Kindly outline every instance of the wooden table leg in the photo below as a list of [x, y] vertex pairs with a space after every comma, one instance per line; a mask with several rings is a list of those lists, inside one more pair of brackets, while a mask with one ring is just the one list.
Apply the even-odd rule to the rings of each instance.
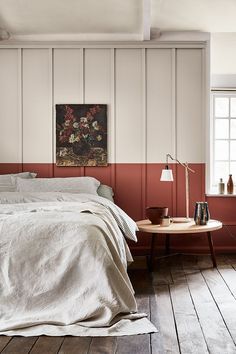
[[168, 256], [170, 253], [170, 235], [168, 234], [166, 234], [165, 243], [165, 251]]
[[152, 235], [151, 244], [151, 251], [149, 265], [148, 267], [150, 272], [152, 272], [154, 268], [155, 256], [155, 243], [157, 234], [153, 233]]
[[213, 267], [217, 267], [217, 264], [215, 255], [213, 243], [212, 239], [211, 232], [207, 232], [209, 246], [211, 254], [212, 261], [213, 265]]

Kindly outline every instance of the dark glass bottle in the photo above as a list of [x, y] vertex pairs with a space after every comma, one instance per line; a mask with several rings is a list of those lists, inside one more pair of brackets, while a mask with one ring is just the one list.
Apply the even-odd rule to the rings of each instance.
[[232, 174], [230, 174], [229, 177], [227, 184], [227, 193], [229, 194], [233, 194], [234, 188], [233, 180], [232, 178]]

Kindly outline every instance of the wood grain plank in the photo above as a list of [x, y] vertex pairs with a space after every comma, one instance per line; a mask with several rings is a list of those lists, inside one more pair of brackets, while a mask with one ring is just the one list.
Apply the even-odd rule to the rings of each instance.
[[[150, 335], [148, 334], [145, 334], [141, 335], [130, 336], [118, 337], [117, 340], [117, 354], [132, 353], [136, 353], [149, 354], [151, 353], [150, 342]], [[149, 295], [143, 294], [137, 294], [136, 297], [138, 307], [138, 311], [141, 312], [147, 313], [149, 320], [150, 318], [150, 314]]]
[[88, 354], [115, 354], [117, 349], [117, 338], [115, 337], [93, 337], [90, 346]]
[[91, 337], [66, 337], [58, 353], [59, 354], [86, 354], [89, 352], [89, 348], [91, 343]]
[[229, 254], [225, 255], [225, 261], [228, 263], [226, 264], [230, 264], [235, 270], [236, 268], [236, 255], [234, 254]]
[[39, 338], [37, 337], [13, 337], [11, 341], [9, 343], [1, 353], [2, 354], [28, 354], [36, 341]]
[[147, 269], [138, 270], [134, 269], [136, 270], [130, 270], [129, 273], [130, 278], [136, 294], [150, 294], [152, 291], [152, 278], [150, 274]]
[[171, 271], [174, 284], [170, 286], [170, 291], [172, 302], [174, 314], [178, 332], [178, 337], [181, 353], [185, 354], [194, 353], [203, 354], [208, 353], [207, 347], [195, 309], [190, 295], [186, 278], [181, 263], [181, 265], [172, 266]]
[[236, 344], [236, 301], [223, 279], [219, 273], [217, 269], [208, 268], [210, 261], [210, 259], [201, 257], [198, 263], [206, 283], [212, 295], [223, 318], [227, 328], [235, 344]]
[[192, 266], [189, 260], [187, 266], [187, 268], [183, 258], [183, 266], [191, 295], [194, 305], [198, 315], [199, 320], [208, 348], [211, 353], [218, 354], [224, 353], [231, 354], [235, 353], [236, 349], [233, 341], [231, 337], [214, 300], [200, 271], [195, 260], [193, 260]]
[[232, 265], [227, 263], [227, 258], [223, 257], [225, 258], [221, 258], [218, 264], [218, 270], [224, 280], [234, 297], [236, 300], [236, 271], [234, 267], [232, 267]]
[[167, 258], [160, 259], [156, 261], [156, 265], [155, 270], [153, 273], [153, 285], [157, 286], [161, 285], [165, 285], [172, 284], [173, 282], [173, 281], [170, 270], [170, 262], [172, 261], [171, 259], [167, 257]]
[[149, 297], [150, 301], [150, 318], [151, 322], [155, 325], [158, 330], [158, 332], [154, 333], [151, 334], [151, 353], [161, 353], [159, 354], [164, 353], [164, 349], [163, 340], [160, 330], [160, 326], [159, 315], [157, 307], [156, 298], [154, 291], [153, 292]]
[[169, 290], [169, 285], [163, 285], [161, 286], [154, 286], [154, 288], [156, 299], [157, 311], [159, 319], [159, 328], [161, 336], [164, 349], [163, 353], [170, 353], [175, 354], [180, 353], [179, 348], [177, 335], [171, 301]]
[[13, 337], [4, 336], [0, 336], [0, 352], [3, 350], [10, 341], [12, 338]]
[[44, 336], [40, 336], [34, 345], [30, 352], [30, 354], [57, 354], [60, 347], [64, 339], [64, 337], [54, 337]]

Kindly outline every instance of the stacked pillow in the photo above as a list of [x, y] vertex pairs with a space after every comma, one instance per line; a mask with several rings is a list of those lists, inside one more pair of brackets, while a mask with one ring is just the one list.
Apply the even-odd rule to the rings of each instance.
[[83, 193], [97, 195], [97, 190], [101, 183], [96, 179], [92, 177], [68, 177], [66, 178], [43, 178], [27, 179], [17, 178], [16, 184], [18, 192], [54, 192], [75, 193]]
[[0, 175], [0, 192], [13, 192], [17, 191], [22, 193], [27, 192], [31, 193], [36, 192], [53, 192], [76, 193], [84, 193], [89, 194], [98, 195], [107, 199], [114, 202], [113, 198], [114, 194], [112, 188], [106, 185], [101, 184], [98, 180], [92, 177], [78, 177], [56, 178], [35, 178], [37, 173], [27, 172], [23, 172], [21, 173]]
[[23, 173], [12, 174], [8, 174], [0, 175], [0, 192], [13, 192], [17, 190], [16, 181], [18, 176], [21, 179], [32, 179], [36, 177], [36, 175], [35, 173], [27, 172], [21, 172]]
[[114, 194], [113, 189], [109, 186], [102, 184], [101, 184], [98, 189], [97, 192], [98, 195], [107, 199], [113, 202], [114, 202]]

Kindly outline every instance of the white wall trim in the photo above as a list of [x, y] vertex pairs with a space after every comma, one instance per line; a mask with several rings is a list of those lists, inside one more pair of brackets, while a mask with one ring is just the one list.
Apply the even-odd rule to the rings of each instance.
[[80, 99], [82, 104], [86, 103], [85, 102], [85, 70], [84, 53], [84, 48], [81, 48], [80, 53], [80, 63], [81, 69], [80, 67], [81, 77], [81, 82], [80, 91], [81, 89], [80, 95]]
[[55, 45], [82, 44], [80, 45], [93, 44], [91, 45], [100, 44], [114, 44], [115, 41], [119, 45], [123, 43], [129, 45], [141, 42], [144, 40], [148, 41], [144, 43], [163, 42], [186, 42], [190, 43], [207, 41], [210, 37], [210, 33], [198, 31], [162, 31], [157, 38], [150, 40], [150, 33], [151, 19], [150, 12], [151, 0], [143, 0], [143, 22], [142, 31], [139, 33], [94, 33], [60, 34], [51, 34], [29, 35], [18, 35], [12, 36], [9, 40], [5, 40], [0, 43], [3, 45], [7, 44], [14, 45], [39, 45], [44, 44]]
[[176, 157], [177, 153], [177, 127], [176, 118], [177, 120], [176, 113], [176, 106], [177, 102], [176, 97], [176, 49], [172, 49], [172, 93], [172, 130], [171, 134], [172, 138], [172, 149], [171, 154]]
[[151, 19], [151, 0], [143, 0], [143, 7], [142, 12], [143, 16], [142, 21], [142, 25], [143, 29], [142, 34], [143, 40], [150, 40]]
[[146, 49], [142, 49], [142, 79], [143, 81], [142, 86], [143, 108], [143, 118], [142, 122], [143, 136], [143, 162], [147, 163], [147, 84], [146, 65]]
[[19, 48], [18, 51], [18, 108], [19, 128], [19, 145], [18, 149], [19, 153], [19, 158], [20, 158], [19, 162], [23, 164], [23, 93], [23, 89], [22, 84], [23, 86], [22, 74], [23, 76], [22, 71], [23, 67], [22, 66], [22, 49]]
[[52, 126], [52, 162], [55, 163], [56, 152], [55, 125], [55, 121], [54, 102], [54, 62], [53, 64], [54, 56], [54, 51], [51, 47], [51, 49], [49, 49], [49, 63], [50, 81], [50, 87], [51, 97], [49, 98], [51, 110], [52, 123], [51, 128]]
[[36, 48], [40, 49], [45, 48], [60, 48], [65, 49], [82, 48], [86, 49], [87, 48], [99, 49], [104, 48], [122, 48], [126, 49], [149, 48], [203, 48], [207, 45], [207, 41], [203, 40], [199, 41], [170, 41], [153, 40], [149, 41], [129, 42], [57, 42], [21, 42], [0, 42], [0, 48], [29, 48], [31, 49]]
[[210, 88], [211, 87], [210, 68], [211, 57], [210, 48], [211, 44], [210, 43], [210, 38], [205, 49], [204, 50], [204, 66], [205, 82], [205, 86], [204, 95], [205, 99], [204, 103], [205, 107], [205, 112], [203, 112], [203, 114], [205, 118], [205, 125], [203, 125], [203, 128], [205, 128], [205, 161], [206, 165], [205, 170], [206, 175], [205, 178], [205, 189], [206, 193], [209, 193], [211, 176], [210, 174], [212, 169], [211, 162], [212, 137], [211, 131], [212, 131], [211, 109], [211, 105]]
[[116, 104], [115, 99], [115, 48], [111, 49], [111, 68], [110, 66], [111, 74], [111, 80], [110, 84], [111, 92], [111, 102], [110, 113], [110, 117], [108, 115], [108, 119], [110, 118], [110, 130], [111, 134], [110, 141], [110, 160], [116, 162], [116, 118], [115, 111], [116, 113], [115, 104]]

